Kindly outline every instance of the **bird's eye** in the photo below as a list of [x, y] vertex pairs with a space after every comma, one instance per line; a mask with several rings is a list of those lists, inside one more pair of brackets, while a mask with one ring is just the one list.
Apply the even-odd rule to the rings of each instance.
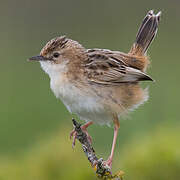
[[52, 55], [56, 58], [59, 57], [60, 54], [57, 52], [56, 52]]

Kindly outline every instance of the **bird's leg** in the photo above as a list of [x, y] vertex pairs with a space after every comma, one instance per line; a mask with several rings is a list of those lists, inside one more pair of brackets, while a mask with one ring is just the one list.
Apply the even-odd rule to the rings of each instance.
[[[93, 122], [91, 121], [89, 122], [88, 122], [81, 126], [81, 129], [85, 132], [90, 143], [91, 144], [92, 143], [92, 139], [90, 135], [88, 134], [87, 129], [89, 126], [93, 124]], [[73, 140], [72, 147], [76, 146], [75, 145], [76, 140], [77, 136], [77, 133], [74, 129], [72, 132], [71, 130], [70, 136], [70, 140], [73, 136]]]
[[118, 132], [118, 130], [120, 126], [118, 119], [118, 117], [116, 116], [114, 116], [114, 134], [112, 146], [111, 153], [108, 159], [106, 159], [108, 160], [104, 162], [104, 164], [109, 166], [111, 169], [112, 166], [112, 162], [115, 148]]

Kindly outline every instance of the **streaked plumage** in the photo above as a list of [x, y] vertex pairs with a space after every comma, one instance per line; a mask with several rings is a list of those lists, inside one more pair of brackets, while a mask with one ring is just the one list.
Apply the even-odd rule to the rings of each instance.
[[55, 38], [48, 42], [41, 51], [39, 56], [30, 58], [30, 60], [39, 60], [43, 69], [50, 77], [50, 86], [56, 97], [61, 99], [71, 113], [75, 113], [83, 120], [96, 122], [100, 124], [114, 122], [115, 126], [115, 133], [112, 151], [108, 164], [111, 166], [114, 147], [117, 134], [117, 130], [119, 126], [118, 119], [129, 111], [137, 107], [148, 99], [148, 94], [147, 89], [143, 90], [138, 82], [148, 80], [152, 81], [151, 77], [145, 73], [149, 62], [148, 57], [146, 54], [148, 47], [157, 33], [158, 25], [160, 18], [160, 12], [156, 15], [151, 11], [149, 11], [139, 29], [135, 42], [129, 52], [130, 53], [125, 53], [103, 49], [86, 49], [76, 41], [67, 38], [63, 36]]

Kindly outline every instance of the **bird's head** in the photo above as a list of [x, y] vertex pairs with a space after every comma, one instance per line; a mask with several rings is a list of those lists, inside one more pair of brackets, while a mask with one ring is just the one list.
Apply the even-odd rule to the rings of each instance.
[[49, 74], [51, 71], [52, 73], [56, 71], [65, 71], [66, 68], [69, 63], [75, 64], [76, 61], [80, 61], [80, 60], [84, 53], [85, 49], [77, 42], [67, 38], [64, 36], [59, 36], [61, 37], [57, 37], [49, 41], [42, 49], [40, 53], [40, 55], [34, 56], [28, 59], [31, 61], [39, 61], [41, 65], [45, 72], [46, 72]]

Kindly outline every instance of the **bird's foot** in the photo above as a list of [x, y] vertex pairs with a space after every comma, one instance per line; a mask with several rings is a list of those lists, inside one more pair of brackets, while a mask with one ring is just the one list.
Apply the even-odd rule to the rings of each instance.
[[112, 158], [110, 157], [105, 161], [103, 163], [104, 165], [109, 167], [111, 170], [112, 166]]
[[[87, 138], [90, 144], [92, 144], [92, 139], [90, 135], [88, 134], [87, 127], [93, 123], [89, 122], [81, 126], [82, 131], [87, 135]], [[70, 138], [71, 140], [73, 136], [72, 148], [73, 147], [74, 148], [76, 142], [77, 136], [77, 132], [74, 130], [72, 130], [70, 134]]]

